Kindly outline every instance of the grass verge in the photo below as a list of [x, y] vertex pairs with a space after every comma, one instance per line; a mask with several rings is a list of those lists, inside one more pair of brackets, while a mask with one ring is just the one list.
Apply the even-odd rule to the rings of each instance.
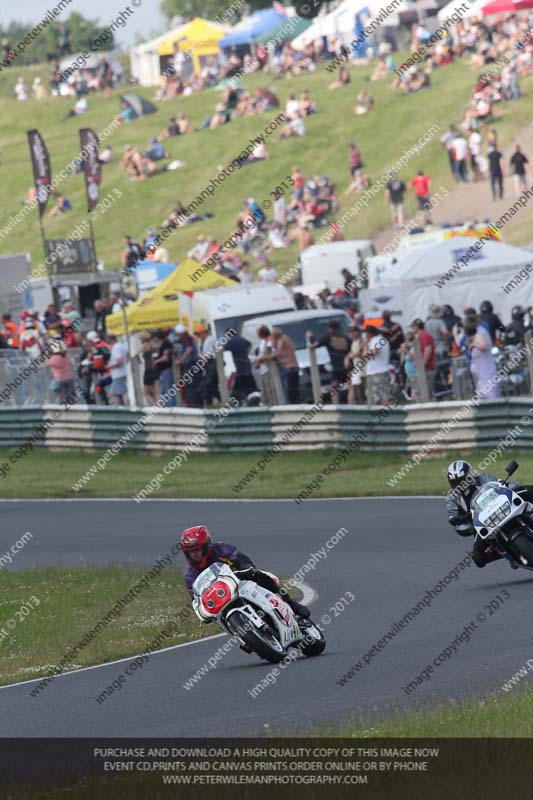
[[[451, 460], [466, 457], [464, 452], [449, 452], [442, 456], [425, 459], [394, 484], [388, 483], [409, 459], [403, 453], [356, 453], [349, 455], [346, 461], [328, 474], [324, 472], [339, 452], [332, 449], [301, 452], [281, 452], [262, 469], [256, 469], [262, 453], [238, 454], [193, 454], [178, 468], [171, 472], [148, 497], [155, 498], [198, 498], [203, 497], [241, 499], [273, 498], [295, 498], [321, 474], [323, 479], [312, 492], [312, 498], [351, 496], [356, 497], [390, 495], [444, 495], [447, 488], [445, 470]], [[32, 452], [13, 464], [5, 477], [0, 480], [0, 498], [132, 497], [140, 492], [164, 467], [174, 457], [173, 453], [156, 456], [138, 453], [121, 453], [109, 462], [105, 470], [97, 470], [95, 475], [77, 491], [73, 487], [99, 457], [99, 453], [50, 452], [41, 448]], [[533, 472], [533, 452], [504, 453], [494, 465], [492, 472], [503, 475], [503, 467], [513, 456], [521, 465], [517, 480], [527, 482], [527, 476]], [[467, 455], [475, 467], [487, 455], [487, 451], [475, 451]], [[0, 450], [0, 464], [9, 459], [10, 450]]]
[[379, 722], [356, 720], [345, 725], [308, 731], [306, 735], [365, 738], [491, 738], [495, 737], [530, 738], [533, 734], [533, 690], [517, 690], [512, 694], [492, 695], [480, 700], [450, 701], [445, 705], [439, 705], [433, 708], [397, 713]]
[[[148, 569], [117, 566], [105, 567], [54, 567], [0, 572], [0, 631], [5, 630], [7, 634], [0, 642], [0, 685], [45, 676], [49, 668], [58, 665], [71, 649], [109, 613], [117, 601], [125, 596], [148, 573]], [[115, 616], [62, 668], [66, 671], [176, 644], [213, 633], [212, 628], [202, 625], [194, 614], [180, 574], [171, 566], [161, 572]], [[163, 633], [167, 635], [157, 648], [153, 643]], [[32, 609], [25, 618], [19, 610], [25, 606]], [[30, 600], [37, 598], [38, 604]]]

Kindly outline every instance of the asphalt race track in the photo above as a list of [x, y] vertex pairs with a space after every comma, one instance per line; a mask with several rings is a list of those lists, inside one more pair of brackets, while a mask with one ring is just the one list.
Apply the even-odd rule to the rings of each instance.
[[[472, 565], [450, 583], [343, 687], [336, 681], [462, 560], [471, 541], [456, 536], [446, 522], [442, 499], [422, 498], [307, 501], [298, 506], [292, 501], [225, 502], [217, 501], [66, 501], [1, 502], [0, 555], [29, 529], [34, 537], [15, 558], [12, 569], [41, 565], [125, 562], [150, 566], [171, 549], [181, 528], [204, 521], [219, 538], [236, 544], [262, 567], [288, 577], [293, 574], [343, 526], [349, 532], [304, 579], [318, 594], [311, 608], [315, 620], [328, 613], [332, 621], [324, 628], [328, 644], [325, 654], [315, 659], [299, 658], [282, 670], [279, 679], [254, 698], [248, 693], [273, 667], [234, 648], [189, 691], [182, 686], [228, 638], [224, 636], [154, 654], [103, 706], [94, 700], [128, 664], [113, 664], [56, 677], [40, 696], [30, 697], [34, 681], [0, 689], [0, 737], [144, 736], [148, 737], [250, 735], [297, 732], [314, 723], [332, 723], [355, 715], [382, 715], [395, 708], [496, 690], [533, 655], [530, 637], [533, 573], [512, 569], [503, 561], [480, 570]], [[462, 642], [455, 655], [434, 670], [430, 680], [408, 695], [402, 690], [480, 614], [485, 614], [469, 641]], [[337, 618], [330, 608], [348, 591], [357, 597]], [[483, 607], [504, 590], [511, 595], [497, 611]]]

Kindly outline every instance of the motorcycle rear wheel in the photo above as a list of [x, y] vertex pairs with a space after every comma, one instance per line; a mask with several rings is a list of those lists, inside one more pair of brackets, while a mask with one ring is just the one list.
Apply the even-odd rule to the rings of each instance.
[[239, 611], [235, 611], [228, 622], [231, 627], [256, 654], [270, 663], [278, 663], [285, 657], [286, 652], [280, 643], [272, 633], [268, 636], [258, 629], [252, 626], [247, 617]]

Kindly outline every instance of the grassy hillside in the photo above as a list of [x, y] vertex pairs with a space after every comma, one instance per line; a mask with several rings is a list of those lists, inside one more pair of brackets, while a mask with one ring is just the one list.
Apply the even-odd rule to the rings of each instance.
[[[277, 132], [266, 140], [272, 159], [234, 172], [201, 207], [216, 216], [208, 222], [182, 228], [166, 241], [172, 259], [180, 260], [200, 232], [213, 235], [223, 241], [232, 229], [244, 197], [267, 198], [269, 191], [297, 165], [308, 175], [328, 174], [343, 192], [348, 183], [348, 143], [353, 140], [360, 146], [367, 171], [375, 180], [435, 123], [444, 131], [449, 122], [459, 122], [470, 94], [475, 75], [463, 62], [434, 72], [431, 89], [409, 96], [393, 94], [389, 80], [368, 84], [371, 67], [351, 68], [352, 84], [332, 92], [325, 91], [333, 76], [323, 67], [307, 76], [286, 81], [259, 74], [246, 78], [246, 87], [271, 86], [285, 105], [288, 95], [307, 87], [320, 108], [307, 120], [307, 138], [277, 142]], [[168, 141], [167, 149], [173, 157], [186, 163], [186, 167], [139, 182], [126, 180], [117, 164], [126, 143], [146, 149], [149, 137], [159, 134], [170, 116], [183, 109], [196, 128], [214, 107], [219, 95], [213, 90], [191, 97], [158, 103], [158, 113], [119, 127], [108, 139], [118, 160], [104, 168], [102, 197], [118, 188], [122, 195], [95, 224], [97, 252], [107, 267], [117, 266], [123, 232], [141, 238], [149, 225], [159, 225], [178, 198], [187, 205], [217, 173], [217, 166], [229, 162], [270, 122], [275, 112], [237, 119], [223, 128], [198, 132]], [[36, 126], [44, 136], [50, 152], [54, 175], [78, 153], [78, 128], [84, 125], [100, 131], [114, 118], [119, 108], [119, 90], [110, 98], [91, 94], [88, 113], [79, 119], [60, 120], [72, 104], [72, 99], [51, 97], [45, 101], [18, 102], [12, 96], [13, 85], [20, 73], [30, 82], [37, 75], [48, 78], [47, 66], [0, 71], [0, 136], [1, 160], [0, 229], [8, 217], [20, 210], [20, 201], [33, 181], [25, 131]], [[82, 175], [68, 177], [60, 186], [75, 208], [70, 214], [45, 220], [47, 237], [54, 238], [67, 235], [84, 219], [85, 203]], [[433, 178], [434, 189], [452, 184], [448, 164], [439, 142], [439, 134], [400, 173], [406, 181], [421, 167]], [[0, 242], [0, 255], [29, 250], [35, 266], [43, 257], [36, 210]], [[524, 97], [511, 104], [500, 104], [497, 125], [503, 145], [530, 119], [532, 79], [523, 83]], [[389, 215], [380, 192], [344, 229], [346, 238], [363, 238], [388, 225]], [[353, 115], [356, 94], [366, 85], [375, 99], [375, 110], [360, 118]], [[288, 268], [295, 262], [295, 246], [274, 256], [276, 265]], [[342, 197], [342, 212], [358, 200], [356, 195]], [[153, 90], [143, 89], [139, 93], [152, 100]], [[407, 211], [414, 211], [415, 201], [410, 197]]]

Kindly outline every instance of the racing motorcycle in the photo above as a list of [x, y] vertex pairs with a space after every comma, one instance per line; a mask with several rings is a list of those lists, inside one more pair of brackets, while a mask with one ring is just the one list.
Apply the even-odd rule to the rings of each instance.
[[193, 585], [193, 609], [202, 622], [216, 621], [223, 630], [236, 637], [245, 652], [253, 652], [271, 663], [278, 663], [285, 658], [290, 648], [298, 648], [307, 657], [321, 654], [327, 644], [321, 630], [309, 619], [299, 621], [290, 607], [281, 597], [261, 587], [252, 580], [241, 580], [226, 563], [216, 561], [204, 570], [196, 579]]
[[520, 467], [516, 461], [512, 461], [506, 466], [507, 480], [489, 481], [477, 489], [470, 502], [471, 523], [478, 537], [485, 541], [492, 541], [514, 564], [527, 569], [533, 569], [533, 521], [530, 504], [522, 498], [520, 494], [509, 487], [509, 478]]

